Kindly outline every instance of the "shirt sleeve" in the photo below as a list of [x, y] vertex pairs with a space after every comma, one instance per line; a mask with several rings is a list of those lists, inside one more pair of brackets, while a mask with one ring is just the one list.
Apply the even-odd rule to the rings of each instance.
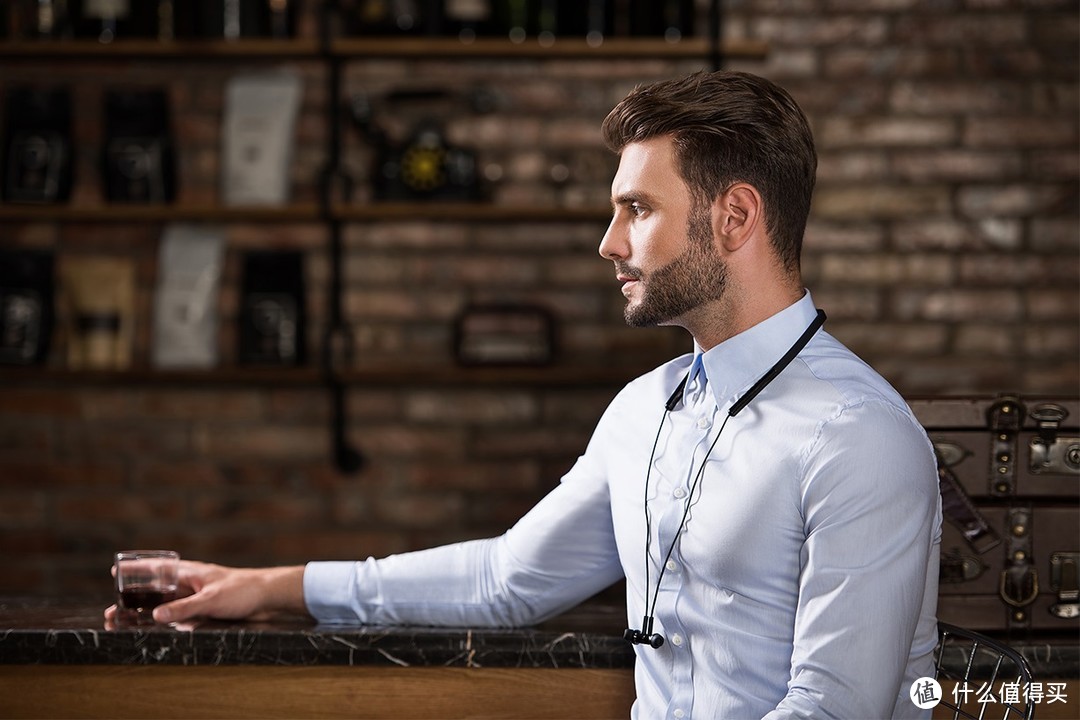
[[358, 562], [319, 562], [307, 564], [304, 577], [304, 593], [309, 612], [320, 622], [344, 622], [383, 625], [407, 624], [441, 626], [519, 626], [535, 623], [571, 607], [618, 580], [623, 575], [615, 545], [606, 478], [587, 451], [556, 488], [502, 536]]
[[801, 569], [788, 694], [766, 720], [786, 718], [891, 718], [920, 619], [929, 617], [923, 607], [928, 585], [937, 581], [927, 576], [940, 530], [940, 501], [932, 449], [921, 427], [903, 410], [879, 401], [847, 408], [822, 425], [805, 458], [801, 497], [806, 537], [800, 556]]

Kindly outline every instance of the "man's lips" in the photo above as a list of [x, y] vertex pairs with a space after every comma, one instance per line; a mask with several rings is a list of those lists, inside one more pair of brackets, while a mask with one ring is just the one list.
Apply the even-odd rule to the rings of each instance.
[[642, 278], [642, 272], [638, 269], [633, 267], [628, 264], [616, 261], [614, 269], [616, 273], [616, 280], [622, 284], [621, 292], [628, 298], [632, 289]]
[[632, 275], [620, 273], [616, 276], [617, 281], [623, 283], [622, 287], [622, 291], [624, 295], [628, 294], [629, 292], [641, 278], [637, 275]]

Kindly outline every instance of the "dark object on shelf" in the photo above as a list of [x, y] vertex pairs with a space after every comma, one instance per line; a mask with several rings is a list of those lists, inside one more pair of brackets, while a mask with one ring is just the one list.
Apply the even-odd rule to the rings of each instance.
[[546, 308], [525, 304], [477, 304], [465, 307], [455, 320], [453, 340], [455, 358], [459, 364], [471, 366], [486, 365], [547, 365], [555, 358], [555, 318]]
[[1027, 398], [1007, 394], [994, 398], [957, 398], [911, 401], [911, 407], [933, 441], [937, 454], [944, 517], [938, 615], [943, 622], [962, 623], [981, 632], [1056, 632], [1075, 636], [1080, 626], [1080, 588], [1078, 584], [1080, 507], [1077, 502], [1080, 485], [1080, 406], [1076, 398]]
[[[488, 0], [447, 0], [431, 34], [456, 37], [467, 43], [481, 36], [503, 37], [519, 43], [534, 35], [542, 45], [550, 45], [559, 37], [586, 38], [594, 47], [610, 37], [659, 36], [674, 41], [694, 34], [694, 0], [502, 0], [495, 2]], [[376, 1], [369, 4], [387, 5]]]
[[105, 198], [112, 202], [149, 203], [165, 203], [175, 201], [176, 193], [175, 149], [170, 129], [168, 101], [165, 90], [145, 90], [141, 91], [109, 91], [105, 99], [105, 139], [103, 145], [103, 173]]
[[268, 6], [266, 0], [200, 0], [200, 14], [198, 19], [200, 35], [209, 38], [237, 39], [244, 37], [259, 37], [267, 35], [268, 23]]
[[693, 0], [664, 0], [660, 3], [653, 0], [630, 0], [628, 12], [624, 16], [627, 26], [619, 26], [617, 30], [618, 34], [641, 37], [652, 36], [661, 36], [672, 43], [695, 34], [695, 9]]
[[158, 24], [158, 3], [153, 0], [68, 0], [70, 16], [73, 20], [75, 35], [82, 38], [95, 39], [102, 43], [110, 43], [118, 39], [149, 38], [156, 36]]
[[243, 261], [239, 324], [239, 360], [242, 364], [276, 366], [299, 366], [305, 362], [306, 336], [306, 323], [303, 254], [298, 251], [253, 251], [245, 254]]
[[442, 3], [437, 0], [344, 0], [341, 9], [347, 34], [361, 36], [412, 36], [431, 34], [438, 26], [437, 17], [441, 10]]
[[588, 0], [584, 5], [585, 16], [584, 21], [584, 34], [588, 43], [593, 46], [601, 44], [605, 38], [616, 34], [616, 15], [613, 0]]
[[542, 45], [549, 45], [559, 38], [581, 38], [590, 36], [590, 32], [594, 33], [591, 37], [595, 42], [613, 34], [615, 16], [613, 0], [534, 0], [534, 26], [537, 37]]
[[3, 150], [3, 199], [9, 202], [40, 203], [54, 203], [68, 201], [71, 192], [73, 171], [72, 166], [71, 97], [68, 89], [49, 89], [30, 87], [17, 87], [9, 90], [6, 96], [5, 128]]
[[54, 320], [54, 258], [50, 252], [30, 250], [0, 251], [0, 363], [20, 365], [43, 364], [48, 355]]
[[592, 47], [602, 45], [605, 39], [616, 37], [664, 37], [673, 42], [694, 34], [694, 0], [519, 0], [499, 4], [495, 23], [497, 35], [508, 35], [513, 40], [520, 42], [526, 36], [536, 35], [542, 45], [550, 45], [559, 37], [585, 38]]
[[519, 43], [524, 42], [527, 37], [535, 35], [539, 18], [537, 13], [538, 5], [534, 0], [505, 0], [497, 3], [495, 15], [496, 31], [499, 35], [509, 38], [512, 42]]
[[444, 0], [442, 10], [437, 19], [437, 24], [433, 30], [434, 34], [456, 37], [467, 43], [478, 37], [493, 34], [495, 30], [494, 0]]
[[[206, 38], [232, 39], [261, 37], [288, 38], [296, 35], [299, 0], [199, 0], [195, 24], [197, 35]], [[180, 0], [173, 0], [176, 8], [180, 8]]]
[[[449, 144], [433, 109], [415, 125], [408, 138], [402, 141], [391, 139], [375, 119], [375, 112], [367, 95], [356, 95], [350, 105], [353, 122], [375, 147], [371, 177], [375, 200], [480, 200], [482, 193], [475, 151]], [[392, 106], [408, 102], [445, 104], [451, 97], [446, 92], [420, 90], [391, 93], [384, 101]], [[487, 95], [479, 91], [472, 97], [474, 109], [480, 107]]]
[[268, 22], [268, 35], [273, 38], [280, 39], [295, 37], [297, 33], [297, 21], [301, 0], [267, 0], [268, 11], [269, 15]]
[[67, 0], [10, 0], [0, 3], [0, 38], [6, 37], [9, 32], [14, 39], [55, 40], [70, 37], [72, 29]]

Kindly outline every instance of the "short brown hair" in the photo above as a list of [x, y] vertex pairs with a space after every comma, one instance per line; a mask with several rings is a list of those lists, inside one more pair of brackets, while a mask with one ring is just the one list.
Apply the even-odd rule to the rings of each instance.
[[612, 150], [619, 153], [628, 144], [670, 134], [673, 140], [682, 176], [699, 200], [709, 203], [732, 182], [747, 182], [761, 192], [765, 208], [765, 225], [778, 256], [786, 269], [796, 273], [800, 265], [801, 247], [813, 191], [817, 161], [812, 134], [807, 119], [789, 93], [770, 81], [745, 72], [701, 72], [682, 78], [637, 87], [609, 113], [602, 126], [603, 139]]

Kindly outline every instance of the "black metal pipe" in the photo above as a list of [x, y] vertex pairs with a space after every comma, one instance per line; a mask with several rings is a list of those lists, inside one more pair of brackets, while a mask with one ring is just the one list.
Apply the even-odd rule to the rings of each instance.
[[320, 179], [319, 196], [321, 218], [328, 230], [329, 281], [327, 291], [327, 328], [323, 339], [322, 360], [323, 377], [331, 399], [331, 451], [334, 464], [341, 473], [351, 474], [357, 472], [364, 463], [363, 455], [349, 444], [347, 436], [348, 415], [345, 386], [339, 376], [340, 365], [351, 366], [353, 346], [351, 332], [345, 320], [343, 308], [343, 274], [344, 256], [342, 223], [333, 212], [335, 195], [340, 192], [343, 200], [349, 200], [353, 183], [340, 164], [342, 145], [341, 126], [341, 60], [332, 53], [332, 21], [337, 16], [338, 4], [336, 0], [325, 0], [320, 9], [320, 53], [327, 68], [327, 155]]
[[709, 18], [710, 52], [711, 66], [713, 70], [721, 70], [724, 62], [723, 51], [723, 37], [722, 14], [721, 0], [712, 0], [710, 5]]

